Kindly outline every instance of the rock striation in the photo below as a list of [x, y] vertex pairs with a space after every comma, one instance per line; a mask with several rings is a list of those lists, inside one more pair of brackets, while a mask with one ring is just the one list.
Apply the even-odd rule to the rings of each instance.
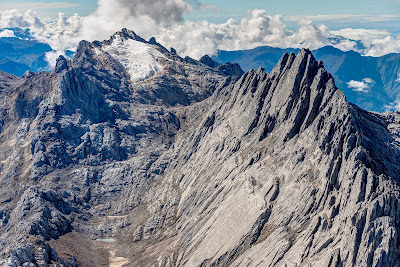
[[[53, 73], [30, 73], [20, 79], [0, 72], [1, 101], [0, 156], [0, 266], [109, 266], [116, 261], [128, 266], [394, 266], [400, 265], [399, 246], [400, 113], [383, 114], [367, 112], [348, 102], [320, 61], [316, 60], [309, 50], [303, 49], [297, 54], [285, 54], [270, 74], [260, 68], [243, 74], [238, 66], [226, 66], [227, 70], [188, 58], [184, 59], [164, 48], [154, 38], [147, 42], [125, 28], [105, 42], [81, 42], [73, 61], [60, 57]], [[147, 63], [158, 66], [143, 79], [132, 79], [132, 74], [118, 53], [137, 53], [124, 45], [134, 42], [136, 48], [146, 52]]]

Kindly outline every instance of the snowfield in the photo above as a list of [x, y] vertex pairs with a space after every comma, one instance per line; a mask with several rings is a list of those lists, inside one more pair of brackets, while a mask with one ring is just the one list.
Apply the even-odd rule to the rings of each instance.
[[164, 68], [161, 65], [157, 60], [159, 58], [165, 58], [165, 56], [150, 44], [144, 43], [130, 39], [125, 39], [118, 35], [116, 35], [114, 40], [111, 45], [103, 47], [103, 51], [108, 53], [125, 67], [133, 82], [141, 81], [153, 75]]

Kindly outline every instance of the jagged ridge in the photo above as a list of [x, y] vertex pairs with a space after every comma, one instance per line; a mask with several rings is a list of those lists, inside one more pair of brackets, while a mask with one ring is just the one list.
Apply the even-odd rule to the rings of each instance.
[[[302, 50], [297, 56], [285, 54], [270, 75], [261, 69], [248, 72], [239, 79], [191, 59], [184, 59], [161, 48], [167, 60], [158, 62], [165, 68], [144, 80], [133, 82], [123, 65], [109, 54], [96, 52], [103, 44], [82, 41], [72, 62], [60, 57], [53, 73], [28, 74], [23, 80], [16, 82], [6, 106], [1, 131], [0, 186], [8, 189], [0, 191], [0, 226], [3, 257], [16, 266], [28, 263], [44, 266], [56, 261], [64, 266], [99, 266], [109, 259], [101, 257], [107, 252], [93, 250], [97, 246], [112, 251], [129, 260], [129, 265], [152, 266], [239, 266], [308, 264], [312, 266], [376, 266], [399, 265], [397, 246], [399, 224], [398, 208], [399, 190], [399, 114], [382, 115], [366, 112], [349, 103], [335, 85], [332, 77], [308, 50]], [[135, 34], [124, 29], [118, 36], [143, 42]], [[103, 237], [118, 240], [107, 247], [95, 240]], [[158, 47], [156, 40], [150, 40], [150, 44]], [[78, 247], [86, 247], [85, 256]]]
[[[393, 142], [393, 134], [389, 132], [383, 116], [366, 112], [346, 102], [343, 93], [336, 88], [332, 76], [325, 71], [321, 62], [317, 62], [308, 50], [302, 50], [297, 57], [293, 54], [284, 56], [269, 75], [260, 70], [247, 72], [232, 88], [226, 88], [227, 93], [220, 93], [221, 98], [209, 112], [198, 129], [193, 132], [189, 142], [183, 141], [176, 149], [177, 156], [172, 162], [184, 162], [167, 173], [181, 186], [182, 194], [178, 214], [181, 218], [176, 229], [184, 229], [179, 234], [179, 250], [167, 258], [170, 266], [241, 266], [310, 264], [314, 266], [382, 266], [398, 264], [398, 253], [395, 248], [398, 241], [399, 218], [396, 214], [399, 192], [398, 183], [399, 169], [394, 162], [398, 162], [399, 149], [398, 142]], [[190, 218], [200, 218], [193, 222]]]

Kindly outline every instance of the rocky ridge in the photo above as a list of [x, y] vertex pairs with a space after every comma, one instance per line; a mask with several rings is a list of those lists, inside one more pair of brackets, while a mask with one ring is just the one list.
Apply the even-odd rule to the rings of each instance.
[[[69, 61], [61, 57], [52, 73], [30, 73], [21, 79], [1, 74], [1, 82], [9, 83], [0, 94], [9, 101], [3, 101], [0, 134], [0, 226], [0, 253], [4, 266], [107, 266], [117, 258], [129, 266], [392, 266], [399, 265], [398, 241], [399, 218], [399, 113], [381, 114], [367, 112], [346, 101], [343, 93], [337, 89], [332, 77], [308, 50], [301, 50], [298, 55], [285, 54], [270, 74], [261, 69], [252, 70], [240, 77], [230, 74], [242, 74], [236, 65], [225, 65], [229, 72], [188, 58], [184, 59], [164, 48], [153, 39], [147, 42], [128, 30], [123, 30], [104, 42], [82, 42], [73, 60]], [[123, 63], [104, 48], [116, 41], [134, 40], [156, 50], [164, 56], [154, 58], [161, 67], [142, 80], [133, 80]]]
[[[394, 106], [400, 98], [400, 81], [398, 78], [400, 71], [400, 54], [388, 54], [381, 57], [375, 57], [365, 56], [354, 51], [347, 51], [345, 52], [331, 46], [327, 46], [312, 51], [316, 59], [322, 60], [327, 71], [333, 75], [337, 87], [344, 92], [348, 100], [353, 103], [366, 110], [382, 112], [395, 110]], [[213, 59], [219, 62], [237, 62], [246, 71], [260, 66], [265, 67], [267, 73], [271, 71], [285, 52], [292, 53], [298, 53], [300, 49], [287, 48], [283, 49], [265, 46], [248, 50], [232, 51], [218, 51], [217, 55], [213, 56]], [[364, 88], [355, 88], [350, 86], [349, 81], [357, 81], [364, 84]]]

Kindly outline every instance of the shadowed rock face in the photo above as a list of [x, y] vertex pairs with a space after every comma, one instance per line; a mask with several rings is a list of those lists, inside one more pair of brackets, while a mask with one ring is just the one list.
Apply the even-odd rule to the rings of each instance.
[[116, 36], [105, 42], [82, 42], [73, 60], [59, 59], [54, 72], [29, 75], [22, 79], [1, 76], [0, 80], [8, 83], [6, 91], [0, 91], [8, 100], [2, 104], [3, 115], [0, 142], [0, 252], [5, 266], [47, 266], [56, 262], [63, 266], [106, 266], [117, 259], [129, 266], [330, 266], [399, 266], [398, 242], [399, 220], [399, 113], [381, 114], [366, 112], [347, 102], [342, 92], [337, 89], [332, 77], [308, 50], [301, 50], [298, 55], [285, 54], [269, 75], [262, 69], [252, 70], [239, 78], [191, 59], [182, 59], [174, 53], [170, 53], [153, 39], [148, 43], [129, 31], [123, 29], [118, 38], [136, 40], [163, 54], [162, 58], [156, 58], [162, 67], [145, 80], [133, 81], [119, 56], [112, 57], [103, 46], [111, 45]]

